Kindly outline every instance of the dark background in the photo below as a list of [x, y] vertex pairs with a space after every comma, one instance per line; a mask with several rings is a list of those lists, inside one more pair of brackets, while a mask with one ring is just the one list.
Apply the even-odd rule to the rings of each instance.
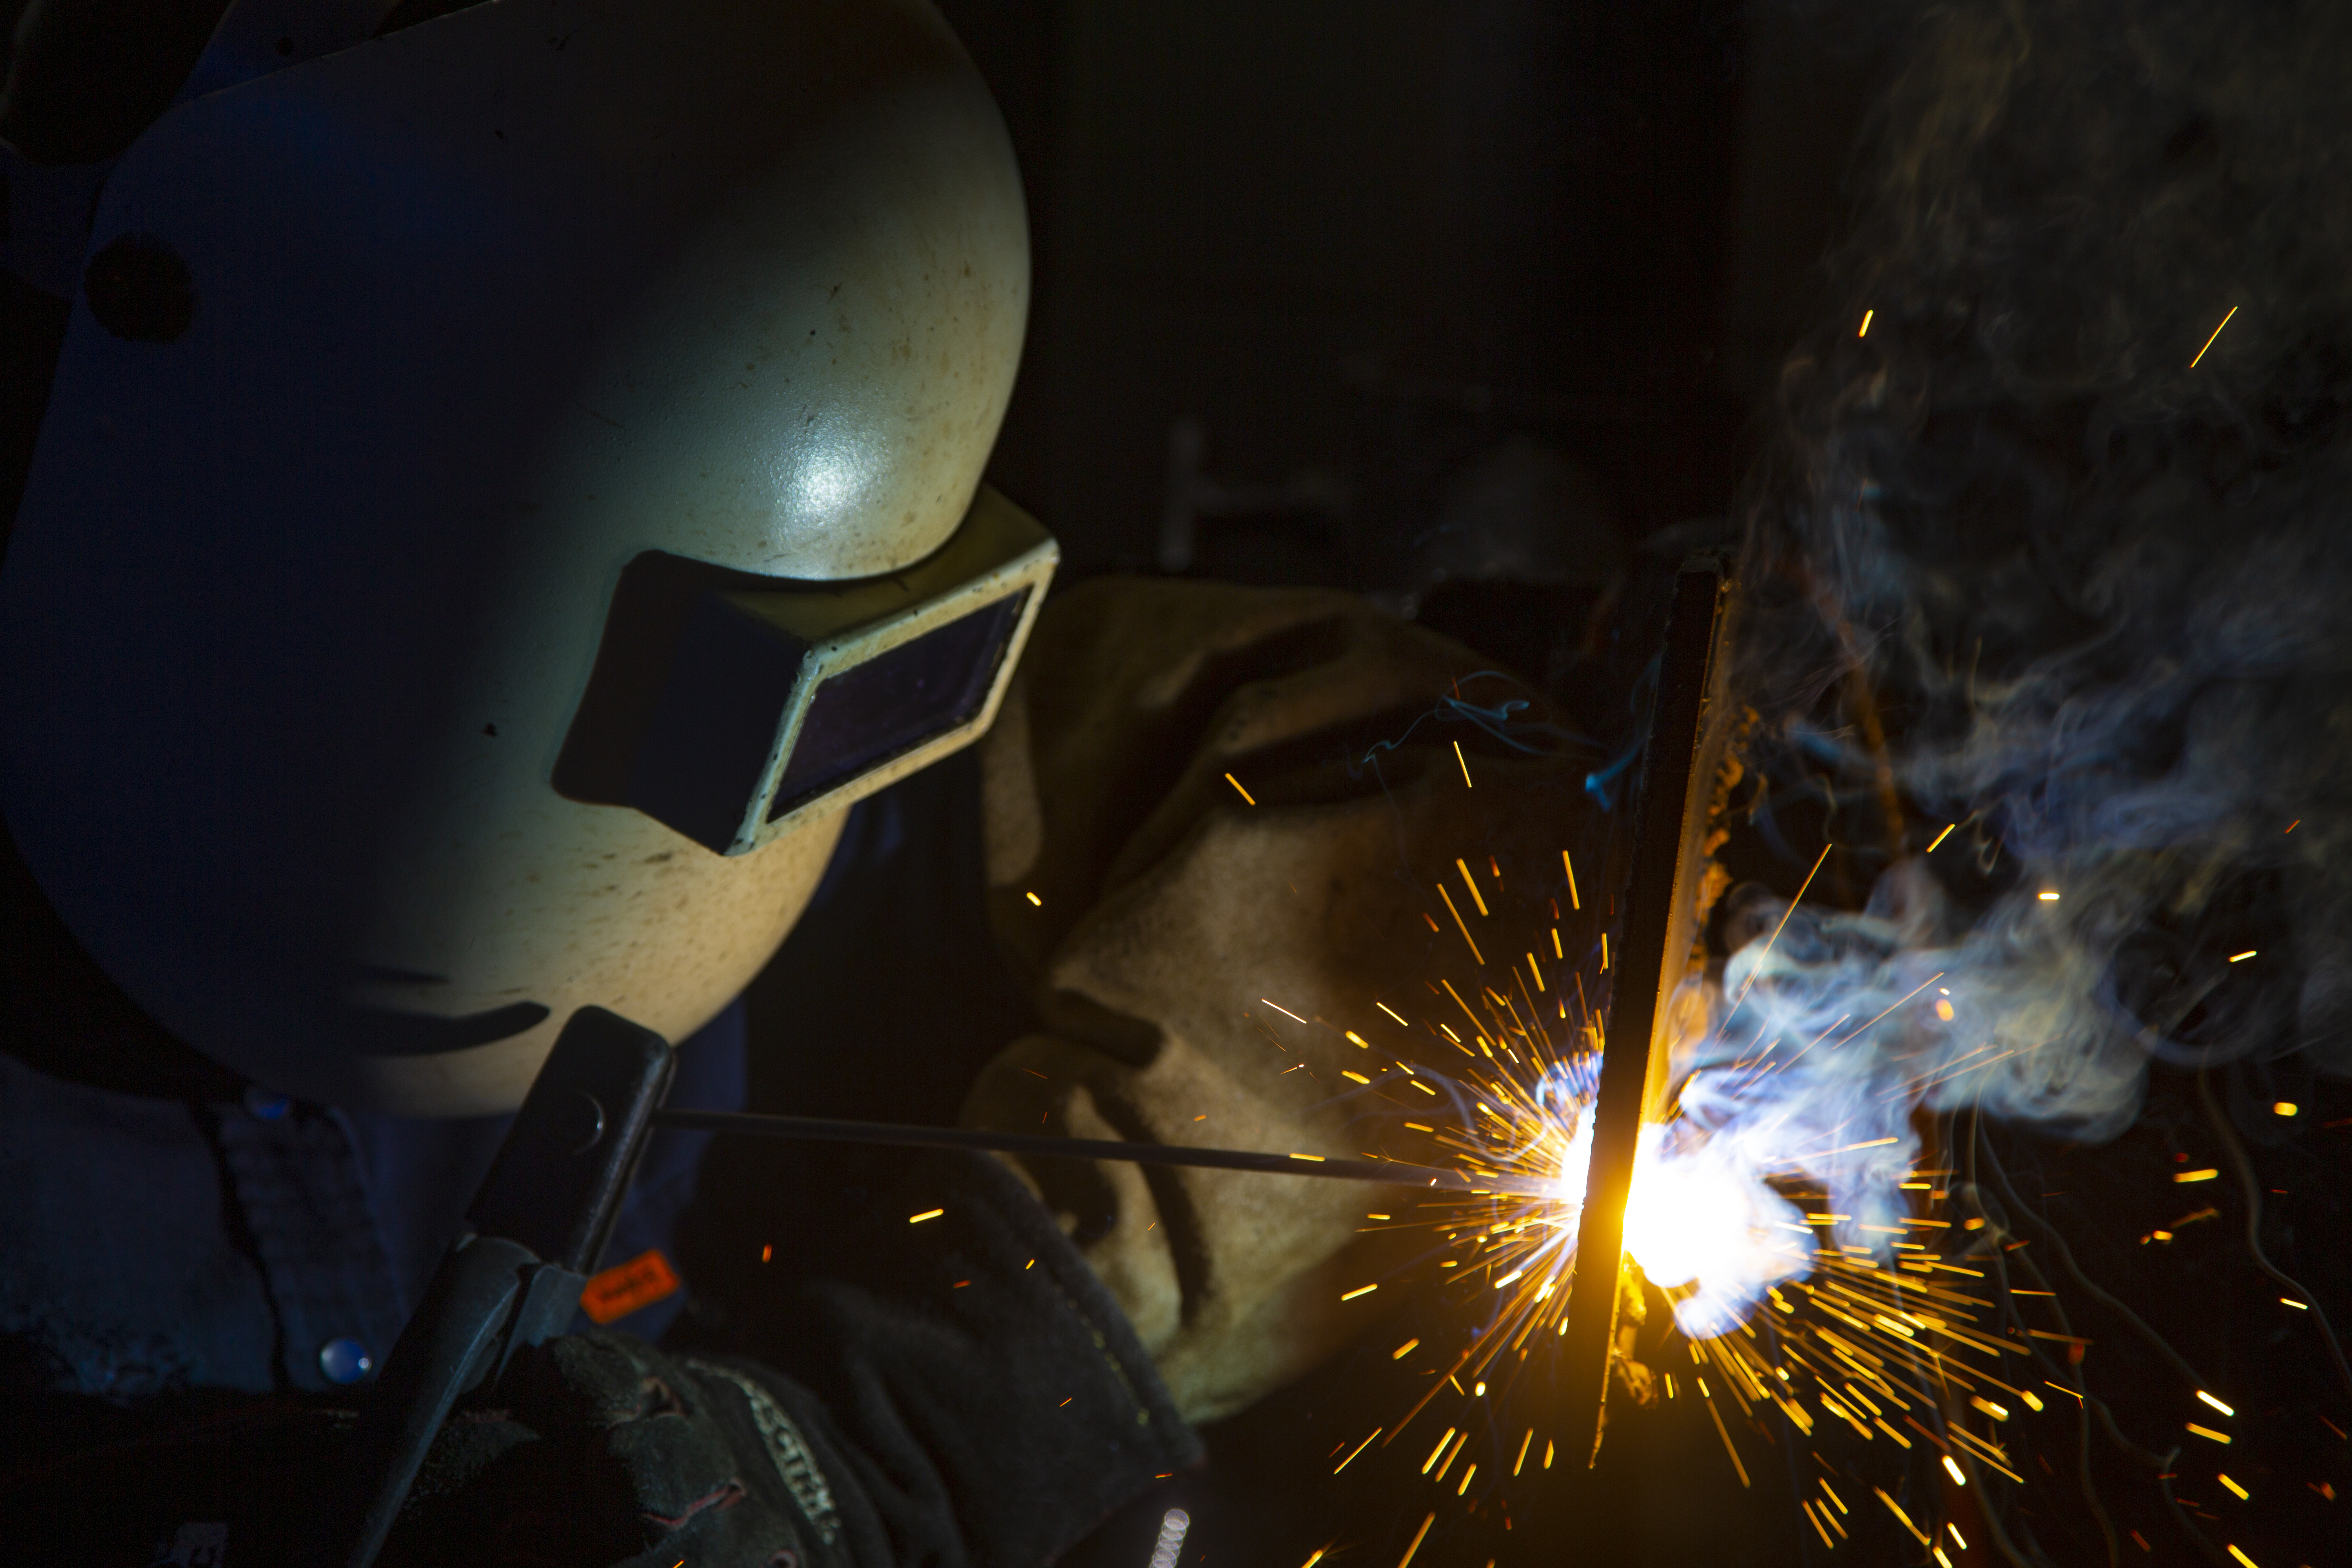
[[1478, 572], [1494, 551], [1433, 559], [1469, 519], [1541, 517], [1572, 546], [1538, 545], [1537, 578], [1600, 582], [1646, 535], [1724, 510], [1739, 473], [1742, 425], [1806, 316], [1817, 257], [1839, 223], [1838, 183], [1869, 53], [1848, 25], [1706, 0], [1619, 5], [1510, 0], [952, 0], [945, 7], [1003, 107], [1028, 184], [1036, 298], [1024, 371], [991, 478], [1061, 534], [1073, 574], [1184, 564], [1166, 552], [1171, 511], [1197, 518], [1191, 570], [1228, 577], [1405, 590]]
[[[1575, 698], [1613, 633], [1641, 638], [1647, 576], [1726, 525], [1781, 356], [1815, 315], [1822, 255], [1843, 226], [1842, 179], [1875, 73], [1904, 32], [1904, 8], [1801, 0], [951, 0], [943, 7], [992, 86], [1010, 127], [1028, 193], [1036, 283], [1024, 369], [989, 478], [1061, 537], [1066, 582], [1102, 572], [1157, 570], [1252, 582], [1352, 586]], [[1588, 729], [1606, 738], [1627, 716], [1585, 712]]]

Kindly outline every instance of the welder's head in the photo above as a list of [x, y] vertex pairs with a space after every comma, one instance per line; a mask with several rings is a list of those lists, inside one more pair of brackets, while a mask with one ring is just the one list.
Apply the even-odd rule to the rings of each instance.
[[149, 1014], [195, 1047], [275, 1089], [331, 1101], [439, 1115], [510, 1109], [572, 1009], [596, 1003], [678, 1038], [721, 1008], [766, 961], [808, 900], [850, 802], [974, 737], [989, 720], [1055, 558], [1050, 538], [978, 481], [1011, 391], [1025, 319], [1028, 265], [1021, 188], [1001, 121], [966, 57], [924, 0], [780, 5], [731, 0], [490, 0], [184, 101], [144, 132], [106, 181], [0, 590], [0, 809], [41, 887], [87, 949]]

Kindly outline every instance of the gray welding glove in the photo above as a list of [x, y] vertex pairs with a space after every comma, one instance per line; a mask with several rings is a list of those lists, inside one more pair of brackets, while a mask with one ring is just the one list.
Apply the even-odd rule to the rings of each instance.
[[631, 1336], [600, 1331], [561, 1338], [519, 1353], [498, 1390], [498, 1405], [460, 1412], [444, 1429], [383, 1557], [386, 1564], [641, 1565], [651, 1568], [824, 1568], [845, 1562], [832, 1495], [810, 1443], [780, 1400], [780, 1381], [754, 1362], [673, 1356]]

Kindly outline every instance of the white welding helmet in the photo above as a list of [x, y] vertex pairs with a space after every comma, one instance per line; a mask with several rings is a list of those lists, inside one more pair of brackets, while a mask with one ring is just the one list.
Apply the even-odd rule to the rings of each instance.
[[1019, 176], [996, 109], [946, 25], [919, 0], [489, 0], [368, 40], [385, 4], [310, 6], [363, 41], [322, 52], [289, 2], [238, 3], [183, 97], [106, 175], [44, 425], [0, 583], [0, 808], [38, 883], [89, 952], [159, 1023], [266, 1086], [327, 1101], [430, 1115], [514, 1107], [567, 1016], [595, 1003], [677, 1039], [714, 1016], [765, 963], [808, 900], [851, 801], [971, 740], [988, 724], [1055, 560], [1050, 538], [978, 481], [1014, 382], [1029, 268]]

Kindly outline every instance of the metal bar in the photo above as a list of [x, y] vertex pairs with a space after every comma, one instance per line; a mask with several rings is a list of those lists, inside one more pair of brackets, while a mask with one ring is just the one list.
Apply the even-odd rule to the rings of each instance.
[[1552, 1184], [1539, 1178], [1484, 1173], [1383, 1161], [1335, 1159], [1210, 1148], [750, 1113], [666, 1109], [654, 1113], [654, 1127], [808, 1141], [966, 1150], [1060, 1158], [1107, 1160], [1358, 1181], [1400, 1186], [1465, 1193], [1549, 1196]]
[[1634, 839], [1623, 929], [1592, 1117], [1593, 1140], [1559, 1365], [1567, 1400], [1562, 1415], [1563, 1447], [1591, 1466], [1599, 1450], [1622, 1261], [1624, 1220], [1641, 1123], [1664, 1089], [1664, 1051], [1654, 1041], [1666, 997], [1682, 976], [1695, 930], [1696, 885], [1702, 857], [1699, 841], [1711, 793], [1709, 728], [1726, 708], [1718, 689], [1727, 660], [1720, 657], [1731, 581], [1721, 558], [1703, 554], [1686, 562], [1677, 577], [1633, 819]]

